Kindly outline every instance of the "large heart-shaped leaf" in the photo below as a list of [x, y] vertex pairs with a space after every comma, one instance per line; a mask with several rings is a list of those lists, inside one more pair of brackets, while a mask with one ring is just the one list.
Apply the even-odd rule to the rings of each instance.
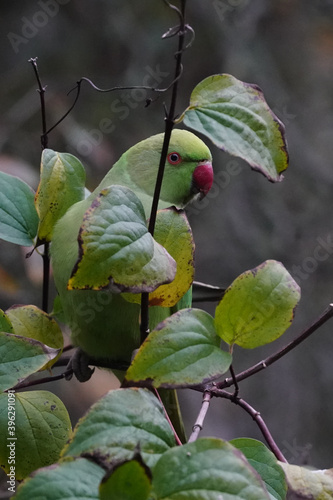
[[93, 453], [97, 454], [104, 459], [106, 463], [112, 463], [119, 461], [131, 459], [138, 446], [145, 462], [150, 466], [154, 465], [162, 453], [163, 453], [175, 444], [173, 433], [164, 413], [163, 409], [156, 397], [151, 393], [143, 389], [130, 388], [110, 391], [107, 395], [92, 406], [87, 414], [80, 421], [74, 430], [74, 434], [72, 439], [63, 451], [64, 457]]
[[83, 221], [79, 234], [79, 257], [68, 284], [68, 289], [93, 289], [98, 290], [108, 287], [113, 291], [134, 293], [151, 292], [161, 284], [168, 283], [174, 279], [176, 271], [176, 263], [163, 247], [156, 242], [148, 231], [146, 224], [144, 209], [140, 200], [131, 190], [122, 186], [115, 185], [103, 189], [85, 213]]
[[191, 95], [190, 104], [178, 121], [184, 120], [185, 125], [207, 136], [216, 146], [232, 155], [239, 157], [248, 162], [253, 169], [260, 172], [273, 182], [281, 180], [281, 173], [288, 167], [288, 156], [287, 147], [283, 125], [267, 104], [260, 88], [256, 85], [245, 83], [228, 74], [218, 74], [206, 78], [196, 86]]
[[231, 365], [231, 355], [220, 349], [220, 340], [215, 331], [213, 318], [207, 313], [199, 309], [183, 309], [165, 320], [149, 335], [139, 350], [126, 374], [126, 379], [132, 383], [147, 381], [155, 387], [185, 387], [209, 381], [223, 375]]
[[294, 310], [300, 299], [300, 289], [298, 285], [281, 263], [273, 260], [269, 260], [253, 269], [245, 272], [238, 276], [226, 291], [216, 309], [215, 322], [216, 331], [224, 341], [231, 345], [236, 344], [244, 348], [254, 348], [272, 342], [284, 333], [293, 320]]

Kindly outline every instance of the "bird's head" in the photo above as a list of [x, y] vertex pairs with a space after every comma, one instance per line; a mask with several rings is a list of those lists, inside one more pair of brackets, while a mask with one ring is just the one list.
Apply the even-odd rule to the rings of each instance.
[[[213, 181], [212, 157], [210, 151], [203, 141], [189, 131], [175, 129], [172, 133], [168, 150], [160, 198], [160, 207], [174, 205], [181, 209], [195, 197], [203, 198], [210, 191]], [[162, 148], [164, 134], [158, 134], [139, 143], [127, 152], [131, 165], [136, 165], [129, 172], [132, 182], [147, 194], [153, 196]]]

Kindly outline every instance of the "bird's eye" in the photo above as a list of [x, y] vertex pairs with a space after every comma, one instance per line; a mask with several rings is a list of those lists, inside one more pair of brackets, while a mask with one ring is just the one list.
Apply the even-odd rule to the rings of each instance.
[[170, 152], [167, 158], [169, 163], [173, 165], [175, 165], [179, 164], [182, 160], [181, 156], [176, 152]]

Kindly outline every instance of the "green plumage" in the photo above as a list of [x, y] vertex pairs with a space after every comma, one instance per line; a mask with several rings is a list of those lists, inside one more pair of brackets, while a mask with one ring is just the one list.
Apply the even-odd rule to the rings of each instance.
[[[67, 290], [67, 284], [78, 257], [78, 236], [85, 212], [103, 188], [116, 184], [125, 186], [133, 190], [142, 202], [147, 219], [149, 216], [163, 142], [163, 134], [159, 134], [139, 143], [128, 150], [111, 169], [99, 185], [88, 198], [73, 205], [57, 223], [54, 229], [51, 250], [54, 277], [66, 320], [72, 330], [72, 342], [92, 357], [117, 361], [130, 361], [132, 353], [140, 344], [139, 318], [141, 306], [127, 302], [121, 295], [105, 291], [79, 290]], [[197, 194], [197, 190], [193, 189], [193, 173], [200, 162], [212, 160], [210, 152], [204, 143], [189, 131], [173, 130], [168, 153], [176, 152], [182, 159], [176, 164], [166, 163], [160, 199], [159, 208], [164, 208], [174, 205], [179, 208], [183, 208]], [[158, 323], [170, 315], [170, 308], [150, 307], [150, 329], [154, 328]]]

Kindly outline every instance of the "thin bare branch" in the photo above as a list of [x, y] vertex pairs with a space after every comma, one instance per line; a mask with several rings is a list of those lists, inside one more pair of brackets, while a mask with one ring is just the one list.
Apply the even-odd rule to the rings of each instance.
[[[47, 148], [48, 144], [48, 135], [46, 121], [45, 93], [46, 88], [42, 84], [39, 74], [37, 62], [37, 58], [32, 58], [28, 60], [32, 65], [38, 85], [38, 90], [40, 97], [41, 112], [42, 120], [42, 128], [41, 143], [42, 149]], [[43, 311], [48, 312], [49, 293], [50, 271], [49, 241], [44, 244], [44, 251], [42, 255], [43, 261], [43, 274], [42, 297], [42, 307]]]
[[18, 390], [19, 390], [41, 384], [48, 383], [60, 380], [65, 378], [70, 374], [70, 370], [66, 370], [59, 375], [46, 377], [31, 380], [27, 379], [13, 387], [13, 389]]
[[[150, 216], [148, 228], [149, 232], [154, 236], [154, 232], [159, 199], [160, 195], [168, 149], [174, 124], [178, 87], [179, 79], [182, 73], [182, 58], [185, 35], [184, 23], [185, 18], [186, 0], [182, 0], [181, 5], [181, 12], [177, 8], [166, 1], [167, 5], [178, 13], [180, 20], [180, 28], [178, 42], [178, 48], [176, 58], [176, 63], [174, 81], [172, 88], [171, 102], [165, 121], [165, 127], [164, 138], [157, 177], [154, 192]], [[148, 306], [149, 302], [149, 296], [147, 293], [143, 293], [141, 297], [141, 320], [140, 325], [141, 343], [145, 340], [149, 332], [149, 310]]]
[[241, 398], [236, 397], [232, 394], [213, 386], [210, 393], [216, 397], [224, 398], [229, 400], [233, 403], [241, 407], [251, 416], [258, 426], [270, 449], [274, 454], [278, 460], [287, 463], [286, 459], [273, 438], [267, 426], [260, 413], [254, 409], [254, 408]]
[[192, 428], [192, 432], [188, 440], [188, 442], [192, 442], [196, 440], [198, 438], [199, 434], [203, 428], [203, 424], [207, 413], [209, 408], [212, 395], [210, 391], [205, 391], [203, 395], [203, 398], [201, 408], [195, 423]]
[[[45, 135], [49, 134], [52, 130], [53, 130], [68, 116], [75, 106], [79, 98], [81, 87], [81, 82], [77, 82], [77, 86], [75, 88], [77, 89], [77, 93], [73, 103], [70, 107], [60, 119], [50, 128], [46, 131]], [[70, 91], [69, 91], [67, 95], [69, 95], [69, 94], [73, 89]]]

